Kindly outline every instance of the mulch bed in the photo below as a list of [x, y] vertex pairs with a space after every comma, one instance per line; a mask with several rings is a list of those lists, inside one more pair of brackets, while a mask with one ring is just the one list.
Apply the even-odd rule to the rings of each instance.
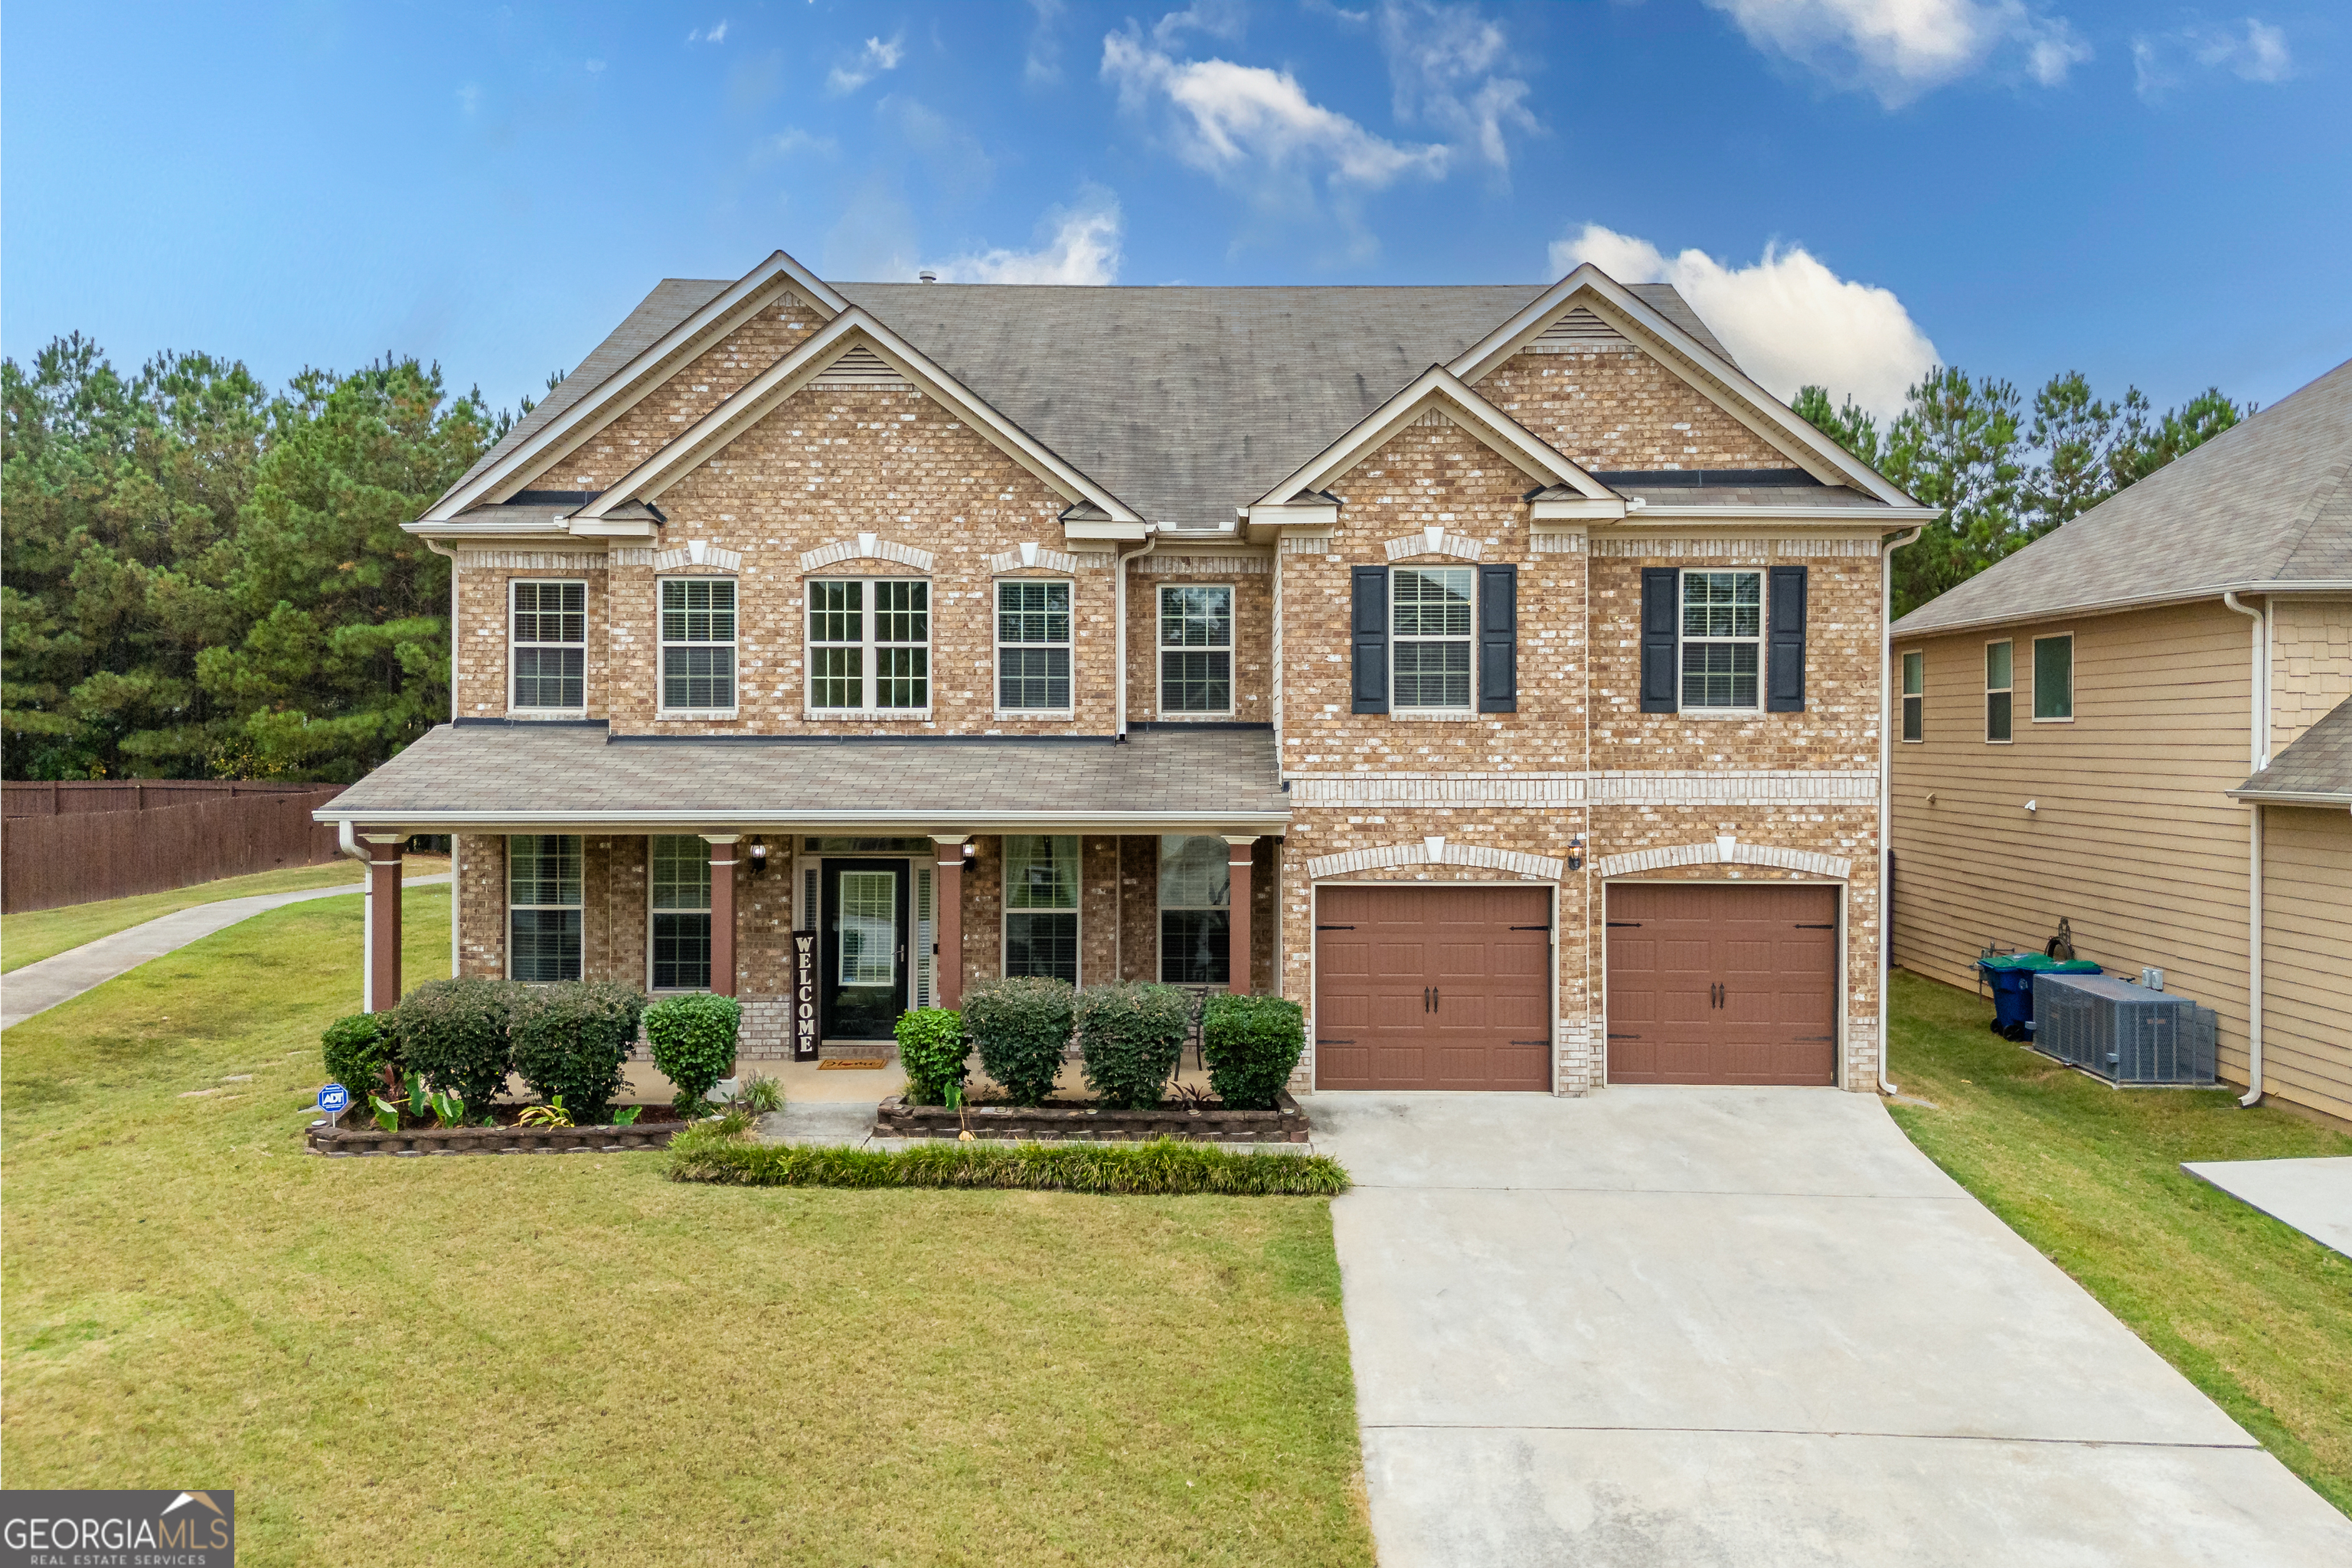
[[686, 1121], [674, 1106], [646, 1105], [634, 1124], [559, 1128], [520, 1125], [525, 1104], [499, 1104], [491, 1112], [500, 1124], [495, 1127], [439, 1128], [431, 1118], [417, 1119], [403, 1110], [401, 1129], [388, 1132], [377, 1127], [373, 1116], [346, 1110], [341, 1128], [331, 1126], [322, 1118], [305, 1130], [305, 1146], [310, 1152], [329, 1156], [589, 1152], [613, 1152], [665, 1147]]
[[1307, 1113], [1286, 1090], [1280, 1092], [1272, 1110], [1230, 1109], [1213, 1099], [1198, 1101], [1171, 1100], [1150, 1110], [1110, 1110], [1090, 1101], [1056, 1098], [1036, 1107], [1021, 1107], [996, 1100], [968, 1100], [961, 1111], [943, 1107], [908, 1105], [902, 1095], [885, 1100], [877, 1107], [876, 1137], [957, 1139], [968, 1129], [977, 1140], [1126, 1142], [1160, 1138], [1205, 1142], [1305, 1143], [1312, 1141]]

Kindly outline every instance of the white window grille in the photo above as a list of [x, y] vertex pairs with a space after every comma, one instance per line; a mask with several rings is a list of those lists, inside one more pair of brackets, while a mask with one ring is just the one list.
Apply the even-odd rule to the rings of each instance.
[[997, 584], [999, 710], [1068, 711], [1072, 708], [1070, 584], [1063, 581], [1008, 580]]
[[815, 579], [809, 581], [809, 704], [812, 710], [850, 711], [927, 710], [929, 705], [929, 583], [921, 580]]
[[1402, 567], [1391, 572], [1392, 708], [1402, 710], [1467, 710], [1471, 705], [1474, 663], [1472, 607], [1475, 572], [1470, 568]]
[[1159, 589], [1160, 709], [1163, 713], [1223, 713], [1232, 711], [1233, 589], [1228, 585], [1168, 585]]
[[537, 983], [579, 980], [582, 973], [583, 837], [572, 835], [533, 835], [509, 837], [509, 976], [515, 980]]
[[510, 584], [510, 652], [512, 669], [511, 706], [514, 710], [555, 712], [584, 712], [585, 582], [514, 579]]
[[1685, 710], [1707, 709], [1759, 710], [1762, 631], [1762, 573], [1755, 571], [1712, 572], [1685, 570], [1682, 574], [1681, 708]]
[[736, 705], [735, 662], [737, 626], [736, 584], [731, 580], [671, 578], [661, 581], [660, 622], [662, 676], [661, 710], [671, 713], [731, 712]]

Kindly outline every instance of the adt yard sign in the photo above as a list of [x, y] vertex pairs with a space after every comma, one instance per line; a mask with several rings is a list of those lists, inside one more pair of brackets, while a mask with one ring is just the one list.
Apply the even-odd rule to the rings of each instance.
[[320, 1089], [318, 1097], [318, 1108], [331, 1116], [338, 1115], [349, 1107], [350, 1096], [346, 1087], [338, 1082], [331, 1082]]

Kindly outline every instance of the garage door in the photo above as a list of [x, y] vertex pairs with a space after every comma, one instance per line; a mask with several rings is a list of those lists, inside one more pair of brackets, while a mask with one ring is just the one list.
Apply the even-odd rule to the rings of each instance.
[[1838, 973], [1835, 889], [1817, 886], [1742, 887], [1683, 884], [1621, 884], [1609, 887], [1606, 897], [1606, 962], [1609, 1080], [1613, 1083], [1828, 1085], [1836, 1082], [1835, 1014]]
[[1459, 885], [1446, 888], [1325, 887], [1318, 894], [1317, 1084], [1329, 1089], [1549, 1089], [1549, 889], [1519, 886]]

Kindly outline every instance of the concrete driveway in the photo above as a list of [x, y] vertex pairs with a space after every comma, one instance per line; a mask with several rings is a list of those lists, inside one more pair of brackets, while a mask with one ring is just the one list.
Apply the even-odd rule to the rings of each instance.
[[1514, 1095], [1315, 1095], [1317, 1148], [1339, 1156], [1360, 1184], [1334, 1206], [1373, 1526], [1382, 1564], [2133, 1564], [2352, 1563], [2352, 1526], [2096, 1303], [1915, 1150], [1874, 1099], [1831, 1090], [1614, 1088], [1580, 1101]]

